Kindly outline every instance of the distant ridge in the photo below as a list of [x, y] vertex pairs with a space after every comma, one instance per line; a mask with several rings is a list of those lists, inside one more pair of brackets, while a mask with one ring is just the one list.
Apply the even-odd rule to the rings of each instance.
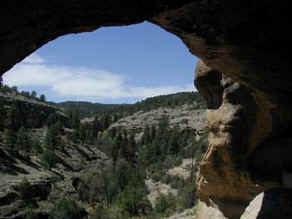
[[83, 101], [69, 101], [58, 103], [56, 103], [57, 106], [63, 108], [65, 111], [69, 109], [78, 109], [82, 118], [92, 116], [96, 114], [110, 113], [119, 112], [123, 112], [129, 115], [130, 114], [140, 111], [147, 111], [159, 108], [160, 107], [172, 107], [185, 104], [196, 104], [198, 108], [205, 109], [206, 107], [205, 102], [198, 92], [180, 92], [172, 94], [164, 95], [147, 98], [143, 100], [133, 104], [110, 104], [94, 103]]

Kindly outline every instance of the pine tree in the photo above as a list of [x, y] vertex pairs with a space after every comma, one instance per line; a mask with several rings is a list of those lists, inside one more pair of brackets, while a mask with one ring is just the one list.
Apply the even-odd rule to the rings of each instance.
[[36, 90], [35, 92], [34, 90], [32, 91], [30, 97], [31, 95], [31, 98], [35, 99], [37, 96]]
[[9, 129], [5, 129], [4, 132], [4, 147], [8, 152], [12, 153], [16, 153], [16, 149], [15, 145], [16, 141], [16, 138], [14, 134], [13, 130]]
[[168, 116], [163, 115], [160, 119], [158, 125], [158, 127], [159, 133], [157, 134], [161, 136], [167, 133], [169, 129], [169, 120]]
[[41, 94], [40, 97], [40, 101], [45, 102], [46, 102], [46, 98], [44, 94]]
[[50, 113], [48, 117], [46, 122], [47, 126], [51, 126], [58, 122], [58, 117], [56, 113]]
[[132, 133], [130, 136], [128, 144], [129, 146], [129, 160], [132, 164], [136, 163], [136, 157], [137, 149], [137, 145], [135, 139], [135, 135]]
[[75, 143], [77, 143], [79, 139], [79, 131], [77, 130], [73, 130], [73, 132], [71, 136], [71, 140]]
[[155, 140], [153, 141], [151, 146], [153, 151], [154, 151], [154, 157], [156, 158], [160, 158], [163, 154], [161, 146], [159, 139], [160, 138], [155, 138]]
[[156, 158], [156, 145], [153, 141], [153, 143], [147, 143], [149, 144], [145, 145], [146, 155], [146, 163], [149, 164], [153, 162]]
[[176, 127], [174, 127], [171, 133], [169, 143], [168, 142], [170, 153], [176, 155], [177, 155], [180, 150], [179, 143], [179, 133], [177, 125]]
[[33, 153], [38, 154], [43, 152], [43, 149], [42, 149], [40, 141], [38, 137], [34, 136], [32, 137], [31, 138], [31, 148]]
[[111, 155], [113, 159], [113, 162], [114, 166], [115, 166], [118, 159], [118, 158], [120, 151], [121, 148], [123, 143], [123, 138], [121, 133], [120, 132], [115, 140], [112, 150]]
[[141, 144], [143, 145], [147, 144], [151, 142], [150, 129], [148, 125], [146, 125], [144, 129], [144, 131], [143, 135], [141, 139]]
[[109, 114], [105, 114], [101, 119], [102, 129], [104, 130], [108, 128], [110, 126], [111, 122], [111, 116]]
[[111, 133], [109, 133], [112, 139], [114, 139], [116, 137], [117, 133], [117, 128], [115, 127], [112, 128], [108, 131]]
[[71, 109], [73, 110], [69, 110], [69, 117], [71, 128], [78, 130], [80, 127], [80, 113], [79, 109]]
[[9, 129], [16, 131], [18, 130], [18, 124], [19, 126], [18, 122], [19, 123], [17, 119], [17, 106], [16, 104], [12, 104], [8, 110], [7, 112], [7, 116], [5, 122], [5, 127], [7, 127]]
[[0, 97], [0, 130], [3, 130], [4, 126], [4, 121], [6, 117], [6, 112], [4, 102], [4, 98]]
[[31, 140], [29, 136], [24, 128], [25, 127], [21, 127], [17, 133], [16, 145], [16, 149], [25, 157], [28, 157], [31, 151]]
[[60, 143], [60, 138], [58, 130], [58, 127], [55, 125], [51, 125], [53, 126], [48, 127], [46, 133], [44, 141], [45, 148], [46, 147], [51, 150], [53, 150], [57, 149], [57, 145], [58, 147]]
[[96, 117], [98, 116], [96, 116], [93, 122], [93, 131], [95, 134], [96, 136], [98, 132], [102, 131], [102, 127], [100, 122], [98, 118]]
[[58, 164], [60, 160], [59, 158], [53, 151], [49, 150], [45, 150], [42, 154], [41, 156], [41, 160], [43, 164], [45, 167], [46, 168], [50, 170], [55, 167], [56, 167], [56, 164]]
[[150, 135], [152, 140], [156, 138], [156, 129], [155, 125], [152, 125], [151, 130], [151, 134]]

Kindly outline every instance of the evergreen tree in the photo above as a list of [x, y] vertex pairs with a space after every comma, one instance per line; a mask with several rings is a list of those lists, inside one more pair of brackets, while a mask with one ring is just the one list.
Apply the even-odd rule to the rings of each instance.
[[12, 88], [11, 86], [12, 93], [13, 91], [16, 95], [18, 93], [18, 89], [17, 86], [13, 86]]
[[118, 159], [119, 154], [121, 147], [123, 143], [123, 138], [121, 133], [120, 132], [115, 140], [112, 150], [111, 154], [113, 161], [114, 166], [115, 166]]
[[169, 128], [169, 120], [168, 116], [163, 115], [160, 119], [158, 125], [158, 131], [159, 129], [158, 135], [161, 136], [165, 135], [168, 132]]
[[79, 131], [77, 130], [73, 130], [73, 131], [71, 135], [71, 140], [75, 143], [77, 143], [79, 139]]
[[30, 97], [31, 95], [31, 98], [35, 99], [37, 96], [36, 90], [35, 92], [34, 90], [32, 91]]
[[179, 142], [179, 133], [178, 128], [177, 126], [173, 128], [171, 132], [169, 143], [168, 143], [170, 152], [171, 154], [178, 155], [176, 154], [180, 151]]
[[12, 153], [16, 153], [16, 149], [15, 144], [16, 142], [16, 138], [14, 134], [13, 130], [9, 129], [5, 128], [7, 129], [4, 129], [4, 147], [8, 152]]
[[4, 104], [4, 98], [0, 97], [0, 130], [3, 130], [4, 126], [4, 122], [6, 117], [6, 110]]
[[45, 102], [46, 102], [46, 98], [44, 94], [41, 94], [40, 97], [40, 101]]
[[80, 127], [80, 110], [78, 109], [69, 109], [67, 112], [68, 118], [69, 116], [69, 121], [71, 128], [78, 130]]
[[29, 136], [24, 128], [25, 127], [21, 127], [17, 133], [16, 146], [16, 148], [23, 156], [28, 157], [31, 151], [31, 141]]
[[48, 117], [46, 122], [47, 126], [51, 126], [58, 122], [58, 120], [59, 122], [58, 117], [56, 113], [50, 113]]
[[20, 114], [17, 112], [19, 109], [17, 104], [15, 103], [13, 103], [10, 107], [8, 111], [7, 112], [7, 117], [5, 121], [6, 124], [5, 125], [7, 128], [12, 130], [16, 132], [18, 129], [22, 120], [22, 118], [18, 118]]
[[156, 138], [156, 129], [155, 125], [152, 125], [151, 130], [151, 131], [150, 135], [152, 140]]
[[46, 131], [44, 142], [45, 147], [46, 147], [51, 150], [55, 150], [60, 144], [60, 139], [58, 127], [57, 125], [53, 125], [49, 127], [48, 127]]
[[103, 131], [104, 130], [108, 128], [110, 126], [111, 122], [111, 116], [108, 114], [104, 114], [106, 115], [102, 116], [101, 121]]
[[119, 115], [115, 114], [113, 116], [113, 121], [112, 122], [114, 123], [118, 121], [118, 116]]
[[137, 149], [137, 145], [135, 139], [135, 135], [132, 133], [130, 136], [128, 144], [129, 146], [129, 160], [132, 164], [136, 163], [136, 157]]
[[95, 136], [96, 137], [98, 132], [102, 131], [102, 127], [98, 118], [96, 117], [98, 116], [96, 116], [93, 122], [93, 136]]
[[128, 138], [126, 130], [123, 131], [122, 143], [120, 147], [121, 149], [121, 157], [122, 157], [128, 161], [130, 160], [130, 150], [128, 142]]
[[161, 158], [159, 157], [163, 156], [163, 154], [160, 141], [159, 142], [159, 138], [155, 138], [155, 139], [152, 143], [151, 148], [152, 146], [152, 153], [154, 152], [153, 156], [156, 158]]
[[46, 150], [42, 153], [41, 158], [40, 156], [42, 162], [45, 167], [46, 168], [50, 170], [55, 167], [56, 167], [56, 165], [60, 162], [60, 158], [52, 151], [50, 150]]
[[144, 129], [143, 135], [141, 139], [141, 144], [143, 145], [147, 144], [151, 142], [150, 129], [148, 125], [146, 125]]
[[113, 140], [116, 136], [117, 134], [117, 129], [118, 128], [114, 127], [110, 129], [109, 132], [110, 135]]
[[21, 95], [27, 98], [30, 98], [30, 93], [27, 91], [21, 91]]
[[156, 158], [156, 144], [154, 143], [155, 141], [152, 143], [147, 143], [149, 144], [145, 145], [146, 153], [146, 163], [149, 164], [153, 162]]
[[33, 153], [38, 154], [43, 152], [43, 149], [42, 149], [40, 141], [38, 137], [34, 136], [32, 137], [31, 138], [31, 148]]
[[84, 217], [86, 214], [85, 210], [77, 204], [78, 203], [74, 201], [69, 199], [65, 199], [58, 201], [55, 205], [53, 209], [51, 209], [50, 214], [50, 219], [77, 219], [84, 218]]

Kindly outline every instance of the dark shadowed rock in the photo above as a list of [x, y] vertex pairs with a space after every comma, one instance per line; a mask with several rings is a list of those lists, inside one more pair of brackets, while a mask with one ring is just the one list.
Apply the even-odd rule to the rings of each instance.
[[206, 100], [208, 109], [216, 109], [221, 105], [222, 101], [222, 95], [223, 89], [221, 83], [222, 75], [219, 71], [213, 70], [209, 67], [204, 64], [202, 60], [200, 60], [197, 64], [195, 74], [195, 78], [194, 83], [196, 87], [200, 92], [200, 93]]
[[242, 216], [241, 219], [273, 219], [277, 218], [286, 219], [290, 219], [292, 214], [292, 206], [291, 193], [292, 191], [289, 189], [274, 188], [258, 195], [254, 200], [252, 200]]
[[[245, 160], [249, 153], [250, 142], [253, 135], [253, 131], [256, 126], [256, 116], [258, 111], [257, 106], [253, 98], [249, 89], [243, 86], [238, 83], [234, 83], [231, 79], [223, 75], [222, 79], [219, 83], [223, 91], [221, 94], [222, 104], [215, 109], [210, 108], [207, 112], [207, 120], [210, 131], [209, 138], [209, 150], [201, 162], [198, 183], [200, 198], [208, 202], [211, 200], [221, 209], [228, 218], [239, 218], [242, 213], [249, 202], [257, 192], [262, 191], [252, 182], [247, 173], [247, 169]], [[218, 72], [216, 74], [222, 74]]]

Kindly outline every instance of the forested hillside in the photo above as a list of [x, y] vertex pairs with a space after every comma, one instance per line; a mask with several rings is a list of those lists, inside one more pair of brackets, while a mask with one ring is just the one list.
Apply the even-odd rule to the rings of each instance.
[[144, 112], [162, 107], [171, 107], [180, 106], [186, 104], [190, 104], [199, 109], [206, 109], [206, 104], [202, 97], [196, 92], [182, 92], [174, 94], [157, 96], [145, 99], [134, 104], [106, 104], [85, 102], [76, 101], [78, 102], [71, 101], [63, 102], [55, 104], [65, 110], [63, 111], [75, 109], [80, 111], [81, 118], [108, 113], [112, 114], [116, 114], [122, 117], [130, 115], [136, 112], [142, 111]]
[[[55, 219], [86, 219], [147, 218], [151, 219], [165, 217], [195, 207], [196, 199], [194, 183], [198, 162], [207, 145], [207, 132], [204, 125], [204, 108], [205, 104], [197, 93], [181, 93], [150, 98], [133, 105], [108, 105], [85, 103], [74, 103], [63, 104], [64, 112], [51, 105], [31, 94], [24, 97], [20, 92], [12, 93], [10, 89], [3, 97], [0, 107], [3, 122], [0, 131], [0, 218], [7, 219], [17, 218], [30, 219], [46, 218]], [[36, 126], [30, 122], [31, 113], [36, 117], [41, 116], [42, 123]], [[21, 104], [14, 109], [14, 102], [22, 98], [22, 105], [29, 104], [29, 112], [24, 111]], [[39, 110], [39, 104], [50, 109], [54, 109], [54, 113]], [[146, 120], [146, 116], [156, 114], [152, 119]], [[132, 127], [136, 127], [139, 122], [139, 132]], [[77, 107], [83, 104], [83, 109]], [[22, 118], [16, 117], [22, 114]], [[15, 111], [20, 113], [11, 113]]]

